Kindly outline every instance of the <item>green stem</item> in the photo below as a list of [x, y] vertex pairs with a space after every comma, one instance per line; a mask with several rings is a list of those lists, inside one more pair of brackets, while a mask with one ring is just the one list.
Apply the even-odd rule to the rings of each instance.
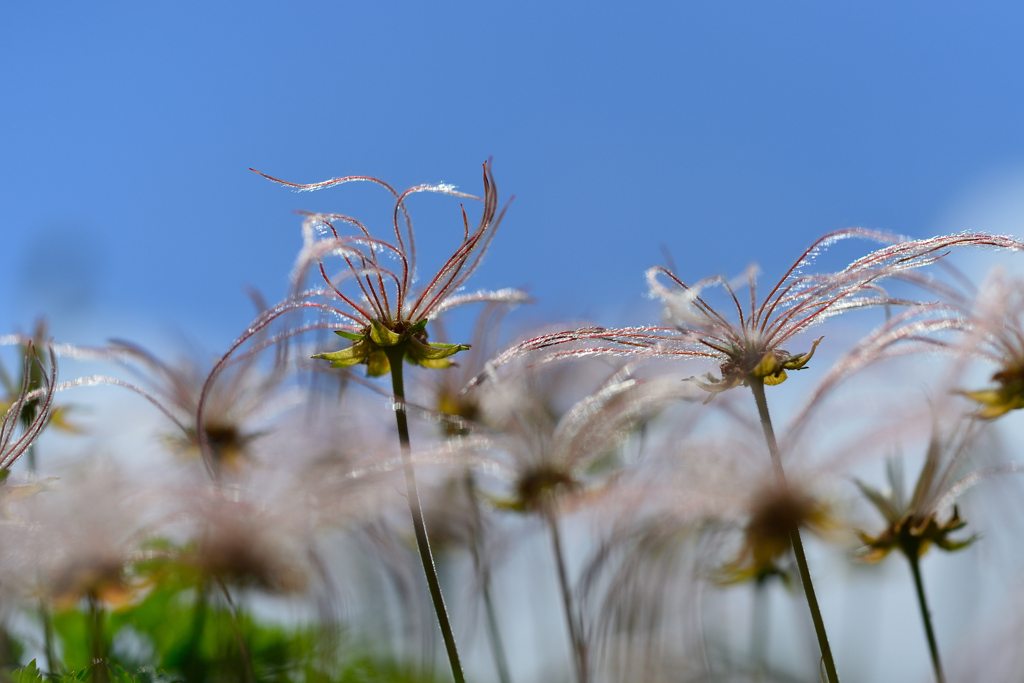
[[40, 613], [42, 621], [44, 641], [44, 653], [46, 660], [48, 673], [59, 676], [61, 672], [54, 653], [54, 643], [52, 619], [49, 608], [45, 601], [40, 599]]
[[473, 517], [470, 546], [475, 568], [480, 578], [487, 621], [489, 641], [500, 683], [511, 683], [511, 678], [490, 589], [490, 574], [489, 565], [483, 560], [481, 548], [483, 542], [482, 524], [478, 501], [476, 495], [475, 483], [472, 470], [467, 469], [464, 480]]
[[205, 664], [202, 655], [202, 638], [205, 627], [207, 608], [207, 583], [205, 578], [198, 583], [190, 635], [181, 662], [187, 680], [206, 680]]
[[[824, 623], [816, 597], [798, 526], [793, 526], [789, 532], [790, 538], [808, 605], [814, 626], [822, 657], [822, 662], [827, 678], [826, 683], [839, 683], [839, 678], [829, 644]], [[762, 379], [750, 377], [748, 382], [756, 402], [762, 427], [769, 450], [778, 484], [786, 491], [789, 487], [782, 464], [781, 457], [769, 412]]]
[[767, 670], [767, 664], [769, 613], [769, 602], [770, 598], [768, 578], [759, 578], [754, 585], [754, 589], [751, 624], [752, 628], [750, 640], [750, 656], [755, 675], [755, 679], [759, 681], [764, 680]]
[[937, 683], [945, 683], [945, 678], [941, 664], [937, 642], [933, 629], [930, 612], [928, 606], [919, 565], [919, 558], [916, 552], [906, 554], [913, 575], [923, 622], [925, 629], [932, 662]]
[[92, 680], [96, 683], [108, 683], [109, 679], [108, 665], [103, 630], [103, 613], [95, 596], [90, 594], [88, 599], [90, 628], [90, 648]]
[[588, 683], [588, 677], [586, 643], [582, 636], [581, 627], [577, 622], [576, 615], [573, 607], [571, 593], [557, 521], [553, 512], [547, 511], [545, 515], [547, 519], [551, 532], [554, 553], [567, 623], [574, 653], [578, 683]]
[[246, 683], [255, 683], [255, 676], [251, 654], [244, 638], [240, 613], [232, 598], [228, 587], [219, 576], [215, 576], [215, 580], [223, 595], [228, 606], [231, 626], [235, 637], [242, 665]]
[[709, 653], [708, 642], [704, 619], [704, 582], [699, 582], [696, 587], [695, 608], [697, 623], [699, 630], [699, 644], [701, 659], [705, 675], [704, 679], [710, 683], [714, 683], [717, 678], [713, 669]]
[[441, 630], [455, 683], [465, 683], [464, 676], [452, 628], [450, 623], [430, 547], [417, 488], [412, 460], [406, 408], [402, 365], [405, 353], [405, 343], [384, 348], [390, 364], [393, 392], [396, 402], [395, 411], [406, 483], [409, 508], [412, 518], [417, 546], [423, 567], [438, 623]]
[[[47, 664], [47, 671], [52, 674], [60, 674], [60, 671], [56, 668], [56, 659], [54, 655], [52, 618], [48, 606], [44, 600], [40, 600], [39, 606], [43, 630], [44, 644], [44, 654]], [[26, 452], [28, 469], [34, 475], [37, 470], [37, 455], [36, 444], [33, 443]]]

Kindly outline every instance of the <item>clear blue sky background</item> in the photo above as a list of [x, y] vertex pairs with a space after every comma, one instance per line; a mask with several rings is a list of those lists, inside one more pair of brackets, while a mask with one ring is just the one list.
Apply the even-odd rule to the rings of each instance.
[[[478, 192], [480, 164], [491, 155], [501, 192], [518, 196], [476, 284], [482, 287], [529, 286], [548, 316], [597, 315], [624, 322], [645, 291], [643, 272], [667, 246], [687, 278], [736, 273], [753, 260], [772, 273], [819, 234], [838, 227], [861, 224], [920, 236], [931, 232], [958, 196], [992, 175], [1019, 169], [1024, 161], [1024, 11], [1010, 3], [618, 3], [594, 2], [439, 3], [172, 3], [4, 3], [0, 9], [0, 222], [4, 264], [0, 272], [0, 333], [27, 326], [37, 312], [50, 311], [62, 340], [99, 341], [108, 336], [138, 338], [142, 326], [178, 329], [220, 348], [252, 317], [241, 287], [248, 283], [279, 299], [300, 240], [296, 209], [348, 211], [383, 222], [372, 187], [344, 188], [310, 195], [291, 193], [248, 172], [250, 166], [302, 183], [353, 173], [377, 175], [397, 186], [444, 181]], [[417, 197], [424, 271], [450, 249], [458, 225], [457, 201]]]

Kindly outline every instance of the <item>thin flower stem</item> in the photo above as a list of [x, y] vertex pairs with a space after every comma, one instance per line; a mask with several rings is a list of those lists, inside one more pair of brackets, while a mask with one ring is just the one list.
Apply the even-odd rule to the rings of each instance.
[[477, 501], [475, 482], [472, 470], [467, 469], [464, 480], [473, 518], [470, 547], [473, 557], [475, 568], [480, 578], [487, 621], [488, 633], [491, 649], [500, 683], [511, 683], [511, 678], [490, 589], [490, 572], [489, 565], [483, 560], [481, 547], [483, 542], [482, 524], [478, 499]]
[[47, 672], [52, 675], [61, 675], [61, 670], [54, 653], [54, 638], [52, 620], [49, 608], [44, 600], [40, 599], [40, 613], [42, 621], [44, 640], [44, 653], [47, 665]]
[[[41, 599], [39, 603], [39, 611], [43, 628], [44, 650], [48, 673], [60, 675], [60, 671], [54, 653], [54, 638], [52, 620], [49, 608], [45, 600]], [[26, 454], [29, 471], [34, 475], [37, 470], [37, 462], [36, 457], [37, 451], [35, 442], [29, 448]]]
[[788, 488], [788, 482], [782, 465], [781, 458], [766, 399], [763, 380], [751, 377], [748, 382], [755, 399], [761, 423], [772, 461], [773, 467], [778, 483], [782, 486]]
[[103, 612], [95, 596], [91, 592], [88, 599], [89, 611], [90, 647], [92, 681], [96, 683], [107, 683], [109, 679], [108, 663], [106, 652], [106, 644], [104, 639]]
[[413, 523], [416, 541], [439, 627], [440, 627], [455, 683], [465, 683], [464, 676], [453, 632], [445, 605], [426, 530], [411, 457], [411, 449], [405, 401], [404, 383], [402, 365], [405, 353], [405, 343], [385, 348], [390, 365], [394, 397], [396, 401], [395, 412], [407, 489], [408, 502]]
[[[789, 533], [799, 572], [821, 652], [822, 662], [827, 679], [826, 683], [839, 683], [839, 678], [829, 644], [824, 623], [816, 597], [798, 526], [794, 526]], [[749, 377], [748, 382], [756, 402], [762, 427], [771, 456], [774, 469], [778, 483], [784, 489], [788, 489], [788, 484], [782, 464], [781, 457], [768, 408], [762, 378]]]
[[483, 588], [483, 596], [488, 626], [489, 639], [500, 683], [512, 683], [507, 659], [501, 637], [489, 585], [485, 584]]
[[928, 606], [919, 565], [919, 557], [915, 554], [906, 554], [913, 575], [923, 622], [925, 629], [931, 658], [937, 683], [945, 683], [945, 678], [941, 664], [937, 642], [933, 629], [930, 612]]
[[699, 632], [699, 644], [701, 659], [704, 670], [704, 680], [713, 683], [716, 679], [712, 666], [710, 657], [704, 620], [704, 582], [700, 582], [696, 588], [695, 605], [695, 609]]
[[230, 621], [239, 651], [240, 658], [243, 665], [243, 671], [246, 683], [255, 683], [255, 676], [250, 652], [245, 640], [242, 630], [241, 617], [227, 586], [219, 576], [215, 576], [215, 580], [225, 599], [229, 609]]
[[202, 637], [205, 626], [207, 609], [207, 583], [205, 579], [200, 581], [197, 590], [195, 605], [193, 609], [191, 631], [182, 662], [182, 667], [188, 680], [204, 680], [206, 676], [205, 667], [201, 654]]
[[555, 514], [551, 511], [547, 511], [545, 515], [551, 532], [553, 548], [568, 627], [574, 653], [578, 683], [588, 683], [588, 678], [586, 643], [582, 637], [581, 628], [577, 621], [573, 606], [572, 599], [557, 520]]
[[768, 646], [770, 597], [768, 579], [762, 578], [755, 582], [752, 604], [750, 650], [750, 658], [756, 681], [764, 681], [768, 667]]

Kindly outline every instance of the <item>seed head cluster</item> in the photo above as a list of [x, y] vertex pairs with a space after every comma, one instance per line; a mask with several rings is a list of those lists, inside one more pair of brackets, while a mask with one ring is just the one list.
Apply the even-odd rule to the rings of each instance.
[[[759, 285], [755, 267], [736, 280], [720, 276], [692, 279], [664, 265], [647, 270], [648, 294], [662, 305], [662, 317], [619, 328], [551, 323], [533, 331], [517, 320], [516, 308], [534, 302], [520, 290], [466, 291], [507, 214], [489, 161], [479, 197], [439, 183], [399, 191], [376, 177], [348, 176], [308, 185], [268, 179], [293, 191], [334, 191], [341, 206], [356, 191], [384, 196], [390, 204], [383, 232], [371, 220], [342, 213], [301, 213], [301, 243], [285, 298], [270, 306], [255, 294], [256, 318], [227, 348], [209, 358], [120, 340], [93, 347], [48, 337], [45, 325], [3, 337], [0, 364], [0, 675], [18, 680], [135, 680], [426, 681], [449, 668], [455, 681], [838, 680], [840, 664], [876, 657], [835, 628], [836, 578], [815, 582], [838, 562], [849, 562], [879, 590], [890, 577], [862, 567], [899, 553], [909, 564], [924, 629], [901, 636], [926, 643], [935, 679], [945, 681], [944, 661], [962, 657], [948, 631], [932, 626], [962, 618], [950, 585], [927, 585], [920, 570], [930, 548], [967, 552], [999, 545], [999, 556], [1016, 563], [1020, 496], [1010, 475], [1024, 470], [1013, 439], [1000, 438], [1024, 409], [1024, 282], [999, 269], [976, 290], [945, 264], [969, 246], [1002, 253], [1009, 269], [1024, 245], [1011, 237], [976, 233], [913, 239], [855, 227], [830, 233], [811, 244], [768, 286]], [[430, 226], [429, 240], [451, 239], [454, 249], [421, 280], [413, 215], [424, 194], [457, 201], [449, 227]], [[820, 668], [794, 669], [782, 644], [814, 632]], [[776, 591], [797, 588], [808, 606], [784, 618], [768, 609]], [[847, 265], [831, 271], [816, 266], [839, 247], [864, 247]], [[976, 505], [979, 490], [1007, 498], [999, 506]], [[832, 318], [856, 310], [858, 320], [833, 328]], [[904, 457], [919, 475], [907, 492]]]

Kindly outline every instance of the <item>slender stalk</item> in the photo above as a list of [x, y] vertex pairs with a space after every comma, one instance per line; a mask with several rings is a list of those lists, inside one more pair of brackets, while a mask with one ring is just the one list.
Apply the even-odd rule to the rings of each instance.
[[[48, 673], [53, 674], [59, 674], [61, 673], [57, 667], [53, 644], [54, 639], [53, 632], [52, 620], [49, 607], [42, 598], [39, 602], [39, 610], [43, 629], [44, 645], [44, 655], [46, 659]], [[34, 475], [37, 470], [37, 458], [36, 445], [34, 442], [29, 448], [26, 454], [28, 469]]]
[[230, 622], [235, 637], [243, 667], [243, 671], [247, 683], [255, 683], [255, 676], [250, 652], [245, 641], [242, 631], [242, 626], [239, 612], [232, 598], [227, 586], [220, 577], [214, 577], [227, 603], [231, 617]]
[[709, 683], [713, 683], [716, 679], [712, 666], [708, 650], [707, 636], [704, 621], [704, 582], [699, 582], [696, 589], [695, 604], [696, 616], [699, 628], [699, 642], [701, 659], [705, 674], [704, 679]]
[[40, 613], [42, 621], [44, 641], [44, 653], [47, 665], [47, 672], [53, 675], [60, 675], [61, 672], [54, 653], [54, 642], [52, 621], [49, 609], [44, 600], [40, 599]]
[[932, 624], [930, 612], [927, 602], [919, 565], [919, 558], [916, 552], [906, 554], [913, 575], [923, 622], [925, 629], [931, 658], [937, 683], [945, 683], [945, 678], [941, 664], [938, 647]]
[[759, 578], [754, 585], [754, 591], [752, 609], [750, 645], [750, 657], [756, 680], [760, 681], [764, 679], [767, 672], [768, 632], [770, 599], [768, 578]]
[[0, 665], [5, 670], [12, 669], [20, 665], [19, 659], [12, 651], [12, 647], [13, 641], [6, 627], [0, 622]]
[[472, 471], [467, 469], [464, 480], [473, 517], [470, 546], [476, 570], [480, 578], [487, 621], [489, 641], [500, 683], [511, 683], [511, 678], [490, 589], [490, 573], [489, 566], [482, 558], [481, 546], [483, 542], [482, 525], [479, 504], [476, 497], [475, 483]]
[[191, 630], [188, 643], [182, 658], [182, 666], [188, 680], [205, 680], [206, 674], [201, 651], [203, 631], [205, 627], [207, 608], [207, 583], [205, 579], [198, 584], [195, 604], [193, 611]]
[[453, 632], [445, 605], [426, 530], [411, 457], [411, 449], [405, 401], [404, 383], [402, 366], [405, 353], [405, 344], [399, 344], [385, 349], [390, 364], [393, 392], [396, 402], [395, 412], [407, 489], [408, 502], [413, 523], [416, 541], [436, 616], [443, 638], [455, 683], [465, 683], [464, 676]]
[[576, 615], [573, 607], [571, 594], [557, 520], [552, 510], [545, 513], [551, 532], [554, 553], [568, 627], [574, 653], [578, 683], [587, 683], [589, 679], [587, 665], [587, 656], [586, 645], [581, 632], [581, 625], [577, 623]]
[[104, 638], [103, 613], [95, 596], [90, 594], [88, 598], [89, 612], [90, 644], [91, 671], [93, 683], [108, 683], [109, 679], [108, 663]]
[[[789, 533], [799, 572], [818, 641], [822, 657], [822, 664], [827, 677], [826, 683], [839, 683], [839, 678], [829, 644], [824, 623], [816, 597], [798, 526], [794, 526]], [[762, 427], [771, 457], [778, 484], [785, 489], [789, 488], [784, 470], [766, 399], [763, 380], [759, 378], [749, 377], [748, 382], [756, 402]]]

